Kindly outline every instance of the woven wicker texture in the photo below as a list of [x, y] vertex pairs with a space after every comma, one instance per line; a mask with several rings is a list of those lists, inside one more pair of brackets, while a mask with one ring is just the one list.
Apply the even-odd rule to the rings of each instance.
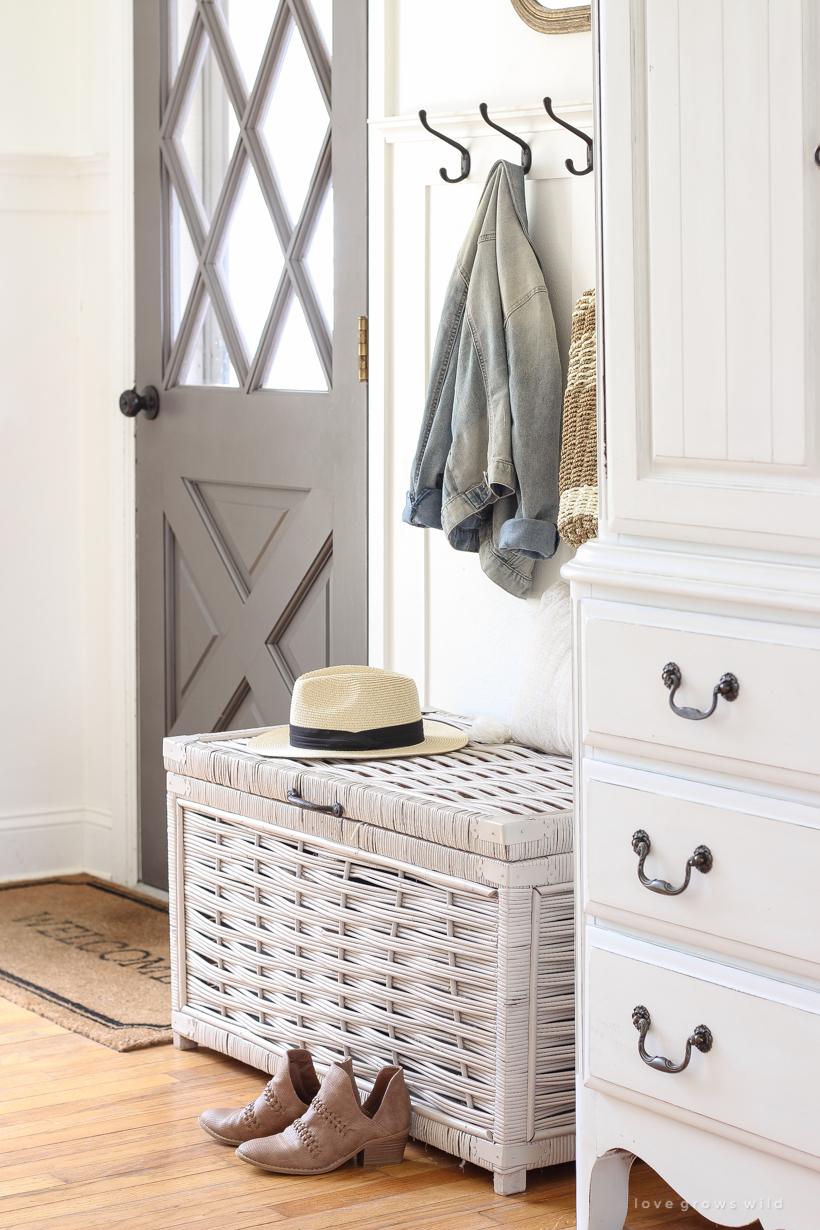
[[595, 324], [595, 290], [590, 290], [581, 295], [573, 312], [567, 388], [564, 401], [561, 462], [559, 478], [560, 497], [558, 523], [559, 535], [574, 548], [597, 535], [598, 503], [597, 472], [596, 349]]
[[421, 714], [415, 682], [407, 676], [374, 668], [348, 666], [327, 668], [307, 673], [295, 682], [291, 704], [291, 721], [300, 726], [337, 730], [361, 731], [367, 729], [413, 722], [421, 718]]
[[[340, 802], [347, 818], [449, 847], [505, 859], [571, 852], [572, 764], [568, 758], [545, 755], [517, 745], [486, 746], [469, 743], [464, 749], [435, 757], [395, 758], [387, 760], [327, 761], [271, 760], [248, 751], [248, 737], [256, 731], [165, 741], [166, 767], [171, 771], [265, 799], [286, 801], [288, 789], [297, 789], [304, 799], [325, 806]], [[504, 838], [481, 836], [487, 819], [503, 822], [517, 818], [538, 820], [531, 833], [517, 837], [514, 844], [526, 843], [526, 849], [510, 849]], [[425, 714], [465, 730], [469, 724], [449, 714]]]
[[[241, 818], [212, 814], [182, 804], [185, 953], [184, 1005], [203, 1023], [230, 1030], [280, 1056], [290, 1047], [309, 1047], [320, 1063], [350, 1055], [358, 1074], [371, 1081], [383, 1064], [403, 1065], [417, 1114], [428, 1112], [448, 1127], [499, 1138], [513, 1121], [519, 1139], [526, 1140], [527, 1106], [534, 1130], [572, 1125], [574, 1108], [572, 889], [505, 891], [429, 874], [394, 860], [344, 850], [332, 842], [248, 826]], [[524, 1028], [507, 1030], [511, 986], [534, 975], [529, 951], [532, 932], [537, 944], [533, 1004], [519, 994]], [[498, 1105], [499, 1063], [510, 1069], [520, 1106]], [[535, 1046], [530, 1045], [525, 1019], [534, 1012]]]
[[590, 6], [575, 6], [557, 9], [548, 9], [536, 0], [512, 0], [513, 7], [524, 22], [532, 28], [542, 33], [557, 35], [590, 29], [591, 19]]
[[[322, 837], [360, 851], [393, 859], [433, 872], [494, 886], [512, 873], [512, 866], [523, 859], [538, 867], [538, 883], [546, 885], [566, 884], [573, 879], [571, 813], [562, 813], [557, 828], [551, 828], [548, 836], [529, 834], [532, 824], [525, 820], [523, 833], [506, 836], [506, 844], [476, 838], [473, 849], [463, 850], [453, 845], [357, 820], [348, 816], [341, 817], [299, 809], [291, 805], [186, 777], [184, 791], [186, 805], [242, 816], [249, 826], [262, 829], [272, 825], [292, 833]], [[433, 823], [430, 827], [441, 833], [441, 825]]]

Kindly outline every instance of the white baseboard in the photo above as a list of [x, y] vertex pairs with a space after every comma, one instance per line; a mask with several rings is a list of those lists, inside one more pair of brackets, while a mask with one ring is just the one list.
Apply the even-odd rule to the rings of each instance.
[[77, 808], [35, 813], [0, 816], [0, 882], [86, 872], [111, 879], [111, 816], [102, 810]]

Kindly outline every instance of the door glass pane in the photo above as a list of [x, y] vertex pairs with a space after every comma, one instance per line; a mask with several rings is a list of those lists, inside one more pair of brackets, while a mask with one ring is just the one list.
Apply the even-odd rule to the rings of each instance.
[[327, 391], [327, 384], [298, 298], [294, 295], [291, 300], [284, 326], [281, 332], [265, 387], [283, 390], [306, 391]]
[[295, 223], [300, 214], [328, 126], [329, 117], [303, 42], [297, 29], [291, 24], [288, 43], [269, 107], [262, 128], [291, 218]]
[[192, 180], [208, 219], [212, 217], [237, 140], [239, 129], [213, 50], [209, 45], [178, 134]]
[[172, 79], [176, 76], [177, 68], [182, 57], [196, 10], [196, 0], [174, 0], [171, 21], [171, 63]]
[[326, 197], [307, 252], [306, 263], [329, 329], [333, 330], [334, 316], [334, 240], [333, 193], [331, 185]]
[[230, 360], [212, 305], [209, 301], [207, 309], [195, 343], [191, 351], [187, 368], [180, 382], [185, 385], [212, 385], [239, 388], [239, 383]]
[[[285, 291], [284, 319], [278, 320], [272, 348], [265, 341], [266, 388], [327, 391], [320, 353], [325, 354], [324, 326], [332, 332], [334, 308], [333, 199], [328, 167], [317, 177], [318, 161], [329, 135], [330, 117], [308, 49], [324, 61], [314, 36], [305, 41], [287, 0], [209, 0], [219, 7], [249, 91], [253, 127], [259, 130], [274, 173], [259, 178], [241, 150], [240, 118], [236, 115], [214, 50], [205, 31], [196, 0], [169, 0], [175, 61], [178, 66], [188, 38], [195, 38], [200, 53], [175, 84], [184, 103], [171, 138], [180, 164], [171, 168], [174, 187], [169, 190], [168, 251], [169, 318], [166, 339], [176, 343], [191, 294], [200, 292], [197, 256], [181, 205], [196, 197], [210, 231], [208, 262], [217, 261], [217, 274], [227, 295], [224, 311], [232, 316], [230, 337], [241, 336], [246, 356], [235, 355], [244, 374], [244, 358], [252, 365], [278, 292]], [[187, 340], [182, 384], [239, 387], [212, 304], [207, 304], [200, 329]], [[311, 219], [293, 254], [305, 273], [297, 294], [272, 220], [284, 208], [295, 227], [302, 217]], [[332, 35], [332, 0], [302, 0], [299, 18], [312, 22], [330, 54]], [[277, 14], [283, 23], [277, 55], [261, 67]], [[218, 223], [215, 216], [231, 164], [237, 168]], [[307, 321], [324, 336], [318, 352]]]
[[313, 12], [316, 22], [324, 41], [329, 55], [332, 55], [332, 6], [333, 0], [308, 0]]
[[224, 13], [235, 52], [249, 90], [253, 87], [259, 67], [271, 30], [279, 0], [218, 0]]
[[278, 284], [284, 262], [283, 255], [255, 173], [251, 167], [247, 176], [237, 208], [233, 216], [220, 260], [220, 265], [237, 318], [246, 342], [249, 357], [254, 354]]
[[175, 340], [189, 297], [197, 267], [197, 256], [181, 211], [176, 191], [171, 186], [170, 214], [170, 238], [171, 250], [170, 257], [171, 279], [171, 341]]

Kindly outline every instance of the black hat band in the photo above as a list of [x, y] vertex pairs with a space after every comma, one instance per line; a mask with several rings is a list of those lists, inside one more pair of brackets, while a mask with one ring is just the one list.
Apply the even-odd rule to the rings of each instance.
[[289, 724], [289, 744], [294, 747], [313, 750], [351, 751], [396, 749], [421, 744], [425, 741], [424, 721], [420, 718], [413, 722], [355, 732], [303, 727]]

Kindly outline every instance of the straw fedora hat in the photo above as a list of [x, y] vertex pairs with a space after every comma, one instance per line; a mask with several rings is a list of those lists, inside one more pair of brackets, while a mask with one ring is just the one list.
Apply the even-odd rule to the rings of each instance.
[[248, 750], [266, 756], [302, 759], [362, 759], [422, 755], [450, 752], [464, 747], [468, 740], [466, 735], [446, 724], [422, 719], [415, 681], [406, 676], [374, 667], [358, 666], [338, 666], [306, 673], [297, 679], [292, 695], [289, 726], [276, 727], [249, 740]]

